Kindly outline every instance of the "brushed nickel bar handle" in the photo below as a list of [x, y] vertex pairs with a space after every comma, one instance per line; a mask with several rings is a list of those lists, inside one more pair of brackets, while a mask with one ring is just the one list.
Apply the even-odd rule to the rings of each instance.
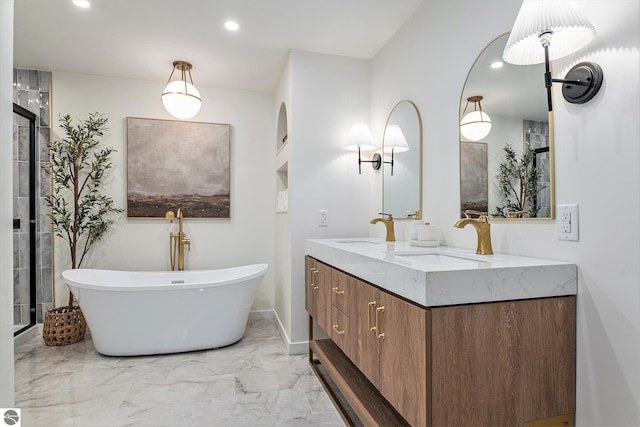
[[339, 290], [338, 291], [339, 287], [333, 287], [332, 290], [335, 294], [340, 295], [345, 293], [345, 291], [344, 290], [340, 291]]
[[345, 331], [344, 330], [340, 331], [338, 328], [338, 325], [333, 325], [332, 328], [338, 335], [341, 335], [345, 333]]

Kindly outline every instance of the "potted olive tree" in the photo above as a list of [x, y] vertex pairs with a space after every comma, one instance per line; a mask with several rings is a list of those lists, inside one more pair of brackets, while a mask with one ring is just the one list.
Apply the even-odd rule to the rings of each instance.
[[[99, 113], [94, 113], [74, 126], [70, 115], [61, 116], [59, 120], [60, 126], [64, 132], [64, 138], [52, 142], [50, 164], [45, 170], [49, 173], [52, 179], [52, 193], [45, 199], [50, 209], [49, 215], [54, 234], [66, 242], [70, 250], [71, 268], [80, 268], [85, 257], [92, 246], [103, 238], [115, 220], [115, 216], [124, 210], [116, 207], [112, 199], [101, 192], [105, 175], [112, 166], [110, 156], [115, 150], [111, 148], [99, 148], [101, 138], [107, 129], [108, 119]], [[73, 296], [70, 291], [67, 306], [53, 308], [46, 311], [45, 315], [43, 337], [46, 344], [54, 346], [72, 344], [83, 339], [86, 332], [86, 323], [80, 307], [73, 305]]]
[[532, 218], [536, 216], [540, 208], [535, 202], [536, 195], [547, 186], [540, 182], [543, 172], [541, 168], [534, 166], [534, 161], [535, 152], [527, 147], [519, 157], [511, 145], [507, 143], [503, 148], [505, 158], [499, 165], [496, 177], [501, 198], [501, 205], [496, 208], [495, 217], [509, 217], [515, 215], [519, 217], [525, 214]]

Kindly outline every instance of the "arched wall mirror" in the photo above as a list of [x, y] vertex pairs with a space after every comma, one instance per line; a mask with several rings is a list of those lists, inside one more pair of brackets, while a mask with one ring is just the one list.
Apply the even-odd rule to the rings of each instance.
[[[468, 75], [462, 93], [460, 105], [460, 121], [475, 110], [490, 118], [490, 132], [478, 140], [479, 135], [460, 129], [460, 158], [461, 218], [468, 210], [487, 212], [491, 218], [510, 219], [553, 219], [555, 214], [554, 183], [553, 113], [548, 112], [544, 82], [544, 65], [513, 65], [502, 61], [502, 54], [508, 38], [507, 33], [492, 41], [477, 58]], [[477, 130], [488, 127], [487, 118], [483, 116]]]
[[395, 218], [407, 218], [416, 215], [420, 218], [422, 206], [422, 124], [420, 114], [415, 104], [407, 100], [403, 100], [394, 106], [387, 120], [383, 138], [383, 202], [382, 211], [391, 215]]

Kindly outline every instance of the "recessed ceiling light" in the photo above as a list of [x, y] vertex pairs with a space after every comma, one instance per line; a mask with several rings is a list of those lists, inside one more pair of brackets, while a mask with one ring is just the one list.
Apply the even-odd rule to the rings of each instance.
[[73, 3], [77, 6], [81, 8], [89, 8], [90, 6], [90, 4], [88, 0], [73, 0]]
[[237, 22], [232, 20], [229, 20], [224, 23], [225, 28], [230, 31], [235, 31], [239, 30], [240, 26]]
[[500, 68], [504, 65], [503, 62], [499, 61], [498, 61], [491, 63], [491, 68], [496, 69]]

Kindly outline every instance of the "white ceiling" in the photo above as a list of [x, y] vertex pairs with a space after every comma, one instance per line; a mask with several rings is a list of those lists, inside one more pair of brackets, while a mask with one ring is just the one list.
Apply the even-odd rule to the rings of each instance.
[[[247, 90], [272, 91], [278, 81], [290, 49], [364, 58], [372, 58], [403, 24], [423, 0], [131, 0], [91, 0], [91, 9], [81, 9], [73, 5], [71, 0], [15, 0], [14, 67], [158, 81], [167, 81], [174, 60], [185, 60], [193, 64], [192, 76], [195, 84]], [[241, 30], [230, 34], [222, 25], [228, 18], [240, 22]]]

